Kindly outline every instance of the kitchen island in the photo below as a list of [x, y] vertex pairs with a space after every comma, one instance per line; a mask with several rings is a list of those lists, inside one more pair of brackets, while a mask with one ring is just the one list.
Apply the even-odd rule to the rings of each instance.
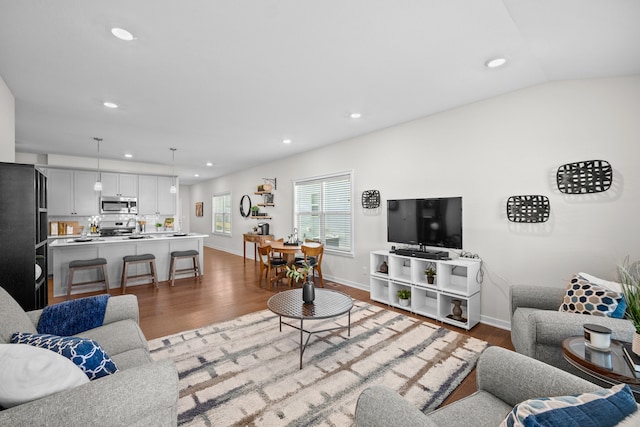
[[[195, 250], [199, 251], [199, 259], [201, 272], [204, 276], [203, 244], [204, 234], [192, 234], [180, 235], [176, 233], [158, 234], [154, 233], [135, 236], [123, 236], [103, 237], [95, 236], [84, 238], [59, 238], [52, 241], [49, 245], [51, 252], [51, 258], [50, 262], [53, 267], [53, 295], [57, 297], [66, 295], [68, 274], [68, 266], [70, 261], [97, 258], [105, 258], [107, 262], [110, 289], [119, 289], [121, 285], [121, 278], [124, 256], [131, 255], [152, 254], [156, 257], [157, 277], [159, 282], [168, 280], [171, 252], [176, 251]], [[74, 276], [74, 282], [83, 282], [97, 279], [100, 273], [96, 270], [78, 270]], [[73, 289], [72, 294], [98, 291], [104, 289], [104, 285], [96, 284]], [[129, 266], [129, 275], [136, 275], [148, 272], [148, 265], [134, 265]], [[144, 280], [128, 279], [127, 287], [149, 282]], [[188, 276], [178, 276], [179, 279]]]

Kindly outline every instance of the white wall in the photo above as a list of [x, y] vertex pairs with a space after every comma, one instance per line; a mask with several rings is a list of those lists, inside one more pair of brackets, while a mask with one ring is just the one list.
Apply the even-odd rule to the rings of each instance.
[[[391, 247], [386, 241], [386, 212], [367, 216], [360, 207], [361, 191], [379, 188], [385, 207], [387, 199], [396, 198], [463, 196], [464, 249], [481, 255], [486, 273], [482, 289], [482, 314], [484, 322], [507, 326], [509, 319], [508, 287], [514, 283], [563, 287], [573, 273], [584, 271], [609, 279], [615, 279], [615, 266], [629, 254], [633, 260], [640, 258], [640, 228], [635, 221], [640, 209], [640, 119], [640, 76], [622, 78], [557, 82], [529, 88], [366, 135], [228, 176], [191, 186], [191, 202], [205, 201], [205, 217], [196, 218], [191, 206], [190, 231], [211, 232], [211, 193], [232, 190], [233, 207], [233, 238], [209, 237], [205, 245], [242, 255], [242, 235], [258, 221], [241, 218], [237, 207], [243, 193], [251, 195], [263, 177], [278, 177], [271, 232], [280, 238], [290, 234], [292, 225], [292, 179], [354, 169], [355, 173], [355, 258], [325, 256], [322, 273], [342, 283], [368, 288], [369, 251]], [[560, 193], [555, 184], [555, 171], [564, 163], [595, 159], [607, 160], [614, 167], [614, 184], [608, 192], [590, 195], [572, 196]], [[505, 205], [509, 195], [541, 194], [550, 197], [551, 219], [543, 224], [515, 224], [507, 221]]]
[[0, 162], [7, 162], [11, 163], [15, 162], [15, 99], [8, 87], [0, 75]]

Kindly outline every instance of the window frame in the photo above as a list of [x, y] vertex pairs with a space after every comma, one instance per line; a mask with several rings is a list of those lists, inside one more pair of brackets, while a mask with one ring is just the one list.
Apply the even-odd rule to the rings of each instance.
[[[224, 191], [212, 194], [212, 210], [211, 208], [212, 220], [211, 231], [213, 235], [231, 237], [232, 235], [232, 224], [233, 226], [232, 217], [232, 191]], [[221, 197], [223, 198], [223, 216], [222, 225], [223, 231], [216, 231], [216, 215], [220, 215], [216, 211], [216, 199]], [[226, 230], [225, 232], [227, 221], [225, 221], [225, 216], [228, 216], [228, 233]], [[226, 202], [225, 198], [229, 197], [228, 198], [228, 206], [226, 206]]]
[[[292, 198], [293, 222], [294, 228], [298, 228], [298, 234], [300, 239], [304, 239], [304, 233], [301, 232], [298, 222], [299, 211], [298, 208], [298, 186], [306, 184], [320, 183], [321, 189], [321, 196], [318, 202], [320, 219], [320, 239], [325, 245], [325, 253], [329, 253], [342, 256], [355, 257], [355, 229], [354, 220], [355, 216], [354, 193], [354, 170], [347, 170], [318, 176], [299, 178], [292, 180]], [[349, 190], [350, 204], [349, 208], [350, 246], [348, 249], [341, 249], [331, 246], [326, 246], [326, 241], [325, 218], [327, 214], [325, 207], [324, 192], [324, 184], [327, 182], [344, 176], [349, 178]], [[330, 216], [336, 213], [335, 211], [328, 214]]]

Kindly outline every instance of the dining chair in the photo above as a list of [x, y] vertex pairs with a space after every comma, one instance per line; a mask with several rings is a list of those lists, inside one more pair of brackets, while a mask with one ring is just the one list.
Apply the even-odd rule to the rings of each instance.
[[262, 284], [263, 272], [265, 272], [265, 277], [267, 280], [269, 290], [271, 290], [271, 283], [278, 279], [278, 276], [282, 268], [287, 264], [282, 258], [273, 258], [273, 250], [271, 246], [267, 244], [258, 247], [258, 251], [260, 262], [260, 271], [258, 281], [258, 285], [260, 288]]
[[[273, 252], [272, 259], [283, 259], [283, 254], [280, 252], [274, 250]], [[278, 242], [284, 242], [284, 238], [280, 238], [274, 241]]]
[[315, 272], [317, 271], [319, 280], [322, 287], [324, 287], [324, 283], [322, 273], [321, 265], [324, 252], [324, 244], [320, 244], [306, 245], [310, 242], [306, 242], [300, 247], [303, 254], [302, 259], [296, 261], [296, 266], [302, 267], [306, 264], [312, 267], [312, 279], [315, 279]]

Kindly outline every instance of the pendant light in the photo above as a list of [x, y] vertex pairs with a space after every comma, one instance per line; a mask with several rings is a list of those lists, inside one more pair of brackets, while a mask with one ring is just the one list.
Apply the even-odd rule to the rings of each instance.
[[173, 194], [177, 193], [177, 191], [175, 179], [175, 152], [178, 148], [169, 148], [172, 152], [172, 184], [169, 190], [170, 193]]
[[100, 164], [100, 142], [104, 139], [96, 137], [95, 137], [93, 138], [97, 143], [97, 168], [98, 176], [97, 180], [94, 185], [94, 191], [101, 192], [103, 188], [102, 185], [101, 179]]

